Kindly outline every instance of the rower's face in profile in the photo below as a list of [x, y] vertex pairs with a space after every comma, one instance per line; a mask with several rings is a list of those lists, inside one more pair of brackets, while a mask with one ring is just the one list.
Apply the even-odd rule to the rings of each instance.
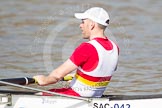
[[80, 29], [82, 30], [82, 34], [84, 39], [89, 39], [90, 33], [90, 27], [89, 29], [90, 21], [87, 19], [82, 19], [82, 21], [80, 25]]

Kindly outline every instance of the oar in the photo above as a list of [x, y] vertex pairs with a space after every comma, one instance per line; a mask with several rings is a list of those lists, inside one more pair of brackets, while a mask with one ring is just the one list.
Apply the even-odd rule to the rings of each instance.
[[[12, 78], [4, 79], [0, 79], [0, 81], [3, 81], [16, 84], [22, 85], [26, 85], [35, 83], [35, 79], [26, 77], [21, 77], [23, 78]], [[0, 86], [5, 86], [5, 84], [0, 83]]]
[[[37, 83], [37, 81], [33, 78], [25, 77], [21, 77], [23, 78], [12, 78], [4, 79], [0, 79], [0, 81], [4, 81], [7, 82], [21, 85], [25, 85]], [[60, 81], [67, 81], [72, 80], [73, 77], [71, 76], [66, 76]], [[0, 86], [5, 86], [5, 84], [0, 83]]]
[[71, 76], [66, 76], [60, 81], [69, 81], [73, 79], [73, 77]]
[[66, 94], [62, 94], [54, 92], [44, 90], [31, 87], [21, 85], [8, 82], [2, 81], [0, 79], [0, 84], [11, 86], [21, 88], [35, 91], [39, 92], [43, 92], [48, 93], [54, 95], [56, 95], [66, 97], [75, 99], [82, 100], [89, 102], [93, 101], [91, 100], [93, 99], [80, 97], [67, 95]]

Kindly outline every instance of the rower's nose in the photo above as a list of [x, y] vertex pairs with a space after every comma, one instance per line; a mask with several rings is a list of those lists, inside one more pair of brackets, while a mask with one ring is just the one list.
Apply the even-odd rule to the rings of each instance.
[[79, 26], [81, 29], [83, 27], [83, 23], [82, 22]]

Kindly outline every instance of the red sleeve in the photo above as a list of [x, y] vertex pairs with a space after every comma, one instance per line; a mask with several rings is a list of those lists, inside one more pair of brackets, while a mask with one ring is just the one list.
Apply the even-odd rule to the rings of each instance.
[[82, 43], [81, 45], [77, 47], [71, 56], [70, 59], [75, 65], [80, 66], [86, 62], [90, 55], [90, 53], [89, 48], [93, 46], [92, 45], [88, 43]]

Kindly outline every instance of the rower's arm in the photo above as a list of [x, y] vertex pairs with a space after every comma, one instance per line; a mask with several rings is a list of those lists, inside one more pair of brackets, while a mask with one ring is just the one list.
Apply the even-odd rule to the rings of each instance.
[[37, 82], [38, 84], [42, 86], [55, 83], [62, 79], [62, 78], [76, 69], [77, 69], [77, 67], [69, 58], [68, 60], [64, 62], [64, 63], [54, 70], [47, 76], [41, 75], [34, 76], [34, 78]]

